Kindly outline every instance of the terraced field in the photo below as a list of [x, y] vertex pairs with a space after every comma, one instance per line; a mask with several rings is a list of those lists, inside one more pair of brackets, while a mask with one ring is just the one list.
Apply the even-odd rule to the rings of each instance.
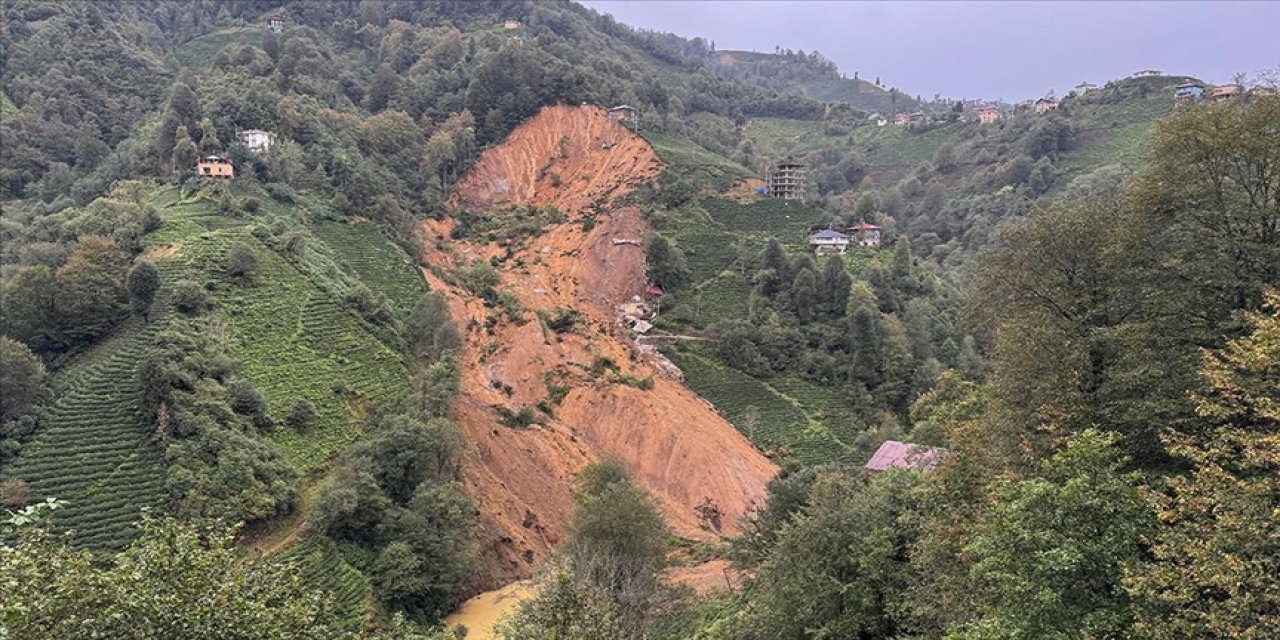
[[760, 449], [778, 460], [793, 459], [808, 465], [846, 458], [849, 452], [847, 447], [835, 437], [824, 424], [810, 417], [800, 403], [778, 392], [768, 384], [731, 368], [720, 365], [690, 350], [670, 350], [665, 353], [683, 370], [685, 385], [713, 404], [721, 414]]
[[22, 477], [29, 485], [34, 498], [57, 497], [68, 505], [55, 513], [54, 522], [58, 530], [74, 530], [76, 544], [95, 549], [113, 550], [124, 547], [134, 534], [133, 526], [144, 507], [161, 507], [167, 503], [164, 462], [159, 451], [148, 442], [150, 431], [139, 409], [137, 367], [153, 335], [164, 325], [163, 319], [155, 319], [146, 326], [131, 321], [117, 329], [114, 335], [54, 382], [60, 393], [51, 410], [50, 421], [24, 448], [21, 454], [4, 473], [5, 477]]
[[386, 296], [391, 300], [398, 314], [406, 317], [427, 289], [424, 281], [411, 258], [372, 223], [359, 221], [347, 224], [331, 222], [322, 223], [314, 227], [313, 231], [336, 255], [341, 264], [357, 275], [364, 284], [374, 291]]
[[305, 585], [333, 593], [338, 616], [349, 625], [350, 630], [357, 631], [361, 626], [371, 595], [371, 588], [368, 581], [360, 572], [345, 561], [335, 543], [326, 536], [314, 536], [301, 541], [279, 556], [279, 561], [293, 563], [297, 569], [297, 574]]
[[[213, 293], [229, 325], [229, 352], [268, 400], [270, 416], [281, 422], [298, 397], [309, 399], [320, 413], [314, 424], [302, 432], [282, 427], [270, 436], [282, 454], [303, 473], [319, 468], [334, 454], [357, 436], [352, 413], [396, 402], [409, 395], [408, 375], [400, 354], [383, 344], [357, 315], [313, 282], [287, 260], [241, 228], [209, 231], [184, 239], [180, 254], [193, 270], [212, 277], [217, 285]], [[252, 284], [239, 284], [223, 277], [226, 252], [238, 242], [252, 247], [260, 263]]]

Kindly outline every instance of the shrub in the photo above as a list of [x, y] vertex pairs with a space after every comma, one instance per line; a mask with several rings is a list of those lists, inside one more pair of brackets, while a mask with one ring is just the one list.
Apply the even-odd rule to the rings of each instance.
[[171, 302], [178, 311], [188, 315], [197, 313], [204, 309], [210, 300], [203, 286], [191, 280], [181, 280], [173, 285], [171, 293]]
[[243, 210], [248, 213], [255, 214], [261, 209], [261, 202], [256, 198], [252, 197], [248, 197], [241, 204]]
[[298, 397], [285, 419], [286, 424], [295, 429], [301, 429], [311, 424], [318, 416], [318, 412], [314, 404], [306, 398]]
[[0, 484], [0, 504], [6, 507], [17, 508], [25, 505], [29, 498], [29, 488], [26, 482], [20, 478], [11, 478]]
[[596, 356], [593, 360], [590, 370], [593, 375], [598, 377], [602, 375], [607, 371], [618, 371], [619, 368], [616, 362], [607, 356]]
[[565, 333], [571, 331], [582, 315], [575, 310], [566, 308], [557, 310], [554, 316], [550, 317], [546, 322], [548, 328], [557, 333]]
[[496, 408], [500, 416], [499, 421], [502, 425], [512, 428], [524, 428], [539, 422], [535, 413], [530, 407], [523, 407], [517, 411], [512, 411], [504, 407], [500, 406]]
[[229, 385], [228, 390], [230, 404], [233, 411], [243, 415], [263, 415], [267, 408], [266, 400], [262, 393], [247, 379], [237, 379]]
[[250, 246], [245, 243], [238, 243], [229, 250], [226, 257], [226, 269], [228, 274], [234, 278], [244, 281], [250, 281], [259, 269], [259, 263], [256, 254]]

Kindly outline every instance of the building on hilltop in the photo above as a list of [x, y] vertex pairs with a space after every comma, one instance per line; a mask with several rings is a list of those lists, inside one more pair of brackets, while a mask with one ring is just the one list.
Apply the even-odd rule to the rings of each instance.
[[894, 124], [901, 126], [908, 124], [910, 120], [910, 116], [905, 113], [897, 113], [894, 117]]
[[205, 177], [222, 178], [229, 179], [234, 177], [234, 166], [229, 158], [225, 156], [216, 154], [203, 156], [198, 160], [196, 169], [197, 175]]
[[264, 152], [268, 151], [273, 142], [273, 136], [270, 132], [254, 129], [237, 132], [237, 137], [244, 146], [251, 150]]
[[984, 107], [979, 110], [979, 122], [982, 124], [990, 124], [998, 121], [1001, 117], [1001, 112], [998, 107], [988, 106], [989, 107]]
[[1237, 84], [1215, 86], [1212, 92], [1212, 99], [1217, 102], [1224, 102], [1230, 100], [1239, 96], [1242, 92], [1241, 86]]
[[766, 181], [766, 187], [770, 196], [787, 200], [803, 200], [807, 176], [807, 168], [804, 164], [788, 160], [778, 163], [768, 175]]
[[1134, 73], [1133, 76], [1136, 77], [1157, 77], [1162, 75], [1162, 71], [1151, 69], [1146, 69]]
[[275, 33], [282, 33], [284, 28], [284, 17], [277, 15], [273, 15], [268, 18], [268, 29]]
[[1048, 98], [1042, 98], [1035, 101], [1034, 105], [1034, 109], [1037, 114], [1043, 114], [1057, 109], [1059, 105], [1059, 101]]
[[827, 229], [811, 234], [808, 239], [808, 243], [817, 254], [832, 253], [845, 253], [850, 242], [850, 237], [843, 233], [831, 229]]
[[519, 21], [514, 19], [507, 19], [504, 23], [504, 29], [509, 30], [515, 30], [519, 29], [521, 25]]
[[1192, 82], [1188, 82], [1176, 86], [1174, 92], [1175, 102], [1183, 102], [1196, 101], [1203, 98], [1204, 88], [1200, 84]]
[[877, 247], [881, 245], [882, 239], [882, 228], [864, 221], [852, 226], [848, 229], [852, 242], [859, 246], [868, 247]]
[[1252, 88], [1247, 92], [1250, 97], [1262, 97], [1277, 96], [1277, 89], [1273, 87], [1260, 85]]
[[865, 470], [874, 472], [895, 469], [907, 469], [925, 472], [934, 469], [947, 457], [951, 455], [950, 451], [944, 448], [919, 445], [890, 440], [886, 440], [877, 450], [872, 457], [864, 466]]
[[637, 113], [634, 107], [625, 104], [612, 107], [607, 113], [609, 118], [616, 121], [622, 122], [626, 121], [637, 122]]
[[1086, 82], [1082, 82], [1074, 87], [1074, 91], [1077, 96], [1081, 96], [1085, 95], [1089, 92], [1098, 89], [1097, 85]]

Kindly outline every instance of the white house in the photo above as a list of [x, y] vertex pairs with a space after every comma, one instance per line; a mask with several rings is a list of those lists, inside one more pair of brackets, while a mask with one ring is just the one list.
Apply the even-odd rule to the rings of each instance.
[[845, 253], [850, 241], [849, 236], [845, 234], [831, 229], [827, 229], [814, 233], [809, 236], [809, 245], [813, 248], [816, 253], [828, 253], [832, 252]]
[[273, 142], [271, 133], [260, 130], [253, 129], [241, 131], [236, 135], [243, 145], [251, 150], [260, 151], [267, 151]]

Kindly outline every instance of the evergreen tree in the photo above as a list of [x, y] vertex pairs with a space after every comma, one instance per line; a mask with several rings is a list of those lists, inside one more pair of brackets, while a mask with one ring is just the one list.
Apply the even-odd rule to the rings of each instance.
[[223, 144], [219, 139], [215, 128], [212, 122], [209, 118], [202, 118], [199, 123], [199, 128], [201, 136], [199, 147], [201, 152], [206, 154], [220, 152], [223, 148]]

